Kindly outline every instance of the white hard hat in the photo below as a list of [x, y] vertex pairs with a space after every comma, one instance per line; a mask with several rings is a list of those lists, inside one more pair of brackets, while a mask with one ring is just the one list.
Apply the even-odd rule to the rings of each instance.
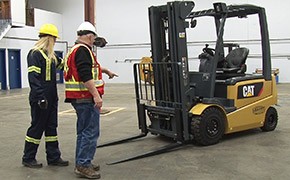
[[90, 23], [91, 22], [86, 21], [82, 23], [79, 25], [79, 26], [77, 30], [77, 34], [80, 35], [84, 35], [90, 33], [94, 33], [96, 36], [97, 34], [95, 26]]

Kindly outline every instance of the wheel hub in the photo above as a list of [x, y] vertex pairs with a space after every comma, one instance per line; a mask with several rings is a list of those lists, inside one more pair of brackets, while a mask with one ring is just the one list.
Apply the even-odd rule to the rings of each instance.
[[218, 124], [217, 120], [213, 119], [215, 120], [211, 120], [207, 123], [207, 127], [206, 127], [208, 135], [212, 137], [218, 134]]

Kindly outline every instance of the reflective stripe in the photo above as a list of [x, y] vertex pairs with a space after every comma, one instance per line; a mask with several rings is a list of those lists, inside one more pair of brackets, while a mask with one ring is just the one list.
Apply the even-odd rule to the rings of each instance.
[[26, 136], [25, 141], [32, 143], [37, 144], [37, 145], [40, 144], [40, 139], [36, 139], [28, 136]]
[[31, 66], [29, 67], [28, 68], [28, 72], [35, 72], [39, 74], [41, 73], [41, 68], [40, 68], [36, 66]]
[[57, 69], [62, 69], [64, 66], [64, 59], [61, 59], [61, 62], [58, 64]]
[[76, 44], [78, 45], [73, 46], [69, 51], [65, 57], [64, 62], [64, 71], [67, 72], [69, 71], [69, 67], [67, 63], [68, 63], [68, 58], [70, 55], [75, 49], [81, 47], [79, 46], [83, 46], [87, 48], [85, 45], [81, 44]]
[[70, 51], [65, 57], [64, 62], [64, 72], [68, 72], [69, 68], [67, 62], [68, 64], [68, 58], [71, 53]]
[[58, 137], [56, 136], [46, 136], [45, 138], [45, 142], [53, 142], [58, 141]]
[[46, 62], [46, 76], [45, 80], [48, 81], [52, 80], [51, 79], [51, 64], [52, 62], [42, 50], [39, 50], [44, 58], [45, 58]]
[[[82, 83], [78, 82], [70, 81], [66, 81], [65, 84], [65, 89], [68, 91], [87, 91], [89, 90], [85, 87], [84, 83], [80, 82]], [[95, 87], [99, 87], [103, 85], [104, 85], [104, 84], [103, 80], [96, 80], [94, 81]]]
[[98, 66], [100, 65], [96, 64], [96, 67], [92, 68], [92, 73], [94, 80], [98, 80], [99, 79], [98, 75], [99, 77], [99, 67]]

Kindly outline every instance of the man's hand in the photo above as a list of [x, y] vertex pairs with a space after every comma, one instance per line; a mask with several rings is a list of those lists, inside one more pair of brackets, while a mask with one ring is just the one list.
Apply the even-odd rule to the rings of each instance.
[[107, 76], [108, 74], [109, 78], [110, 79], [111, 79], [115, 77], [118, 77], [118, 75], [113, 72], [112, 72], [108, 70]]
[[115, 73], [106, 68], [102, 67], [100, 68], [102, 68], [102, 72], [108, 75], [109, 77], [109, 79], [111, 79], [115, 77], [117, 77], [119, 76]]
[[95, 104], [95, 108], [96, 107], [100, 109], [101, 108], [103, 103], [102, 98], [98, 95], [93, 98]]
[[102, 104], [103, 102], [101, 97], [95, 86], [93, 79], [92, 79], [90, 80], [89, 80], [85, 82], [84, 83], [85, 87], [88, 89], [91, 94], [92, 94], [95, 106], [95, 107], [100, 108], [102, 107]]

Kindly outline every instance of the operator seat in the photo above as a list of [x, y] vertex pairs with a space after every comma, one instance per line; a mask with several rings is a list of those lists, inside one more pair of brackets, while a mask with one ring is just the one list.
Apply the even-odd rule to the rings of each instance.
[[236, 48], [229, 52], [225, 59], [225, 65], [223, 69], [222, 69], [224, 73], [237, 73], [241, 74], [246, 72], [246, 66], [245, 62], [247, 58], [249, 53], [249, 49], [245, 48]]
[[207, 53], [203, 53], [199, 55], [198, 58], [200, 59], [199, 72], [204, 72], [209, 73], [211, 68], [211, 64], [213, 64], [209, 62], [213, 62], [213, 56]]

